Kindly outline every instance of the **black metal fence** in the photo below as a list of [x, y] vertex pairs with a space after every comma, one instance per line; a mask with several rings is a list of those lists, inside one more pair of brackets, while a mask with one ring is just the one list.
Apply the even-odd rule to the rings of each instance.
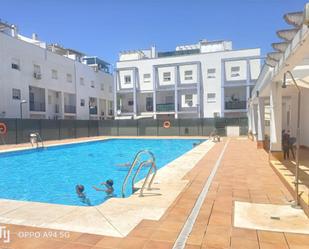
[[32, 132], [39, 132], [44, 140], [58, 140], [70, 138], [74, 138], [98, 136], [208, 136], [215, 128], [220, 136], [226, 135], [226, 126], [240, 126], [240, 135], [246, 135], [248, 131], [247, 122], [247, 118], [206, 118], [204, 119], [169, 119], [170, 124], [170, 128], [164, 128], [163, 124], [165, 120], [144, 119], [136, 120], [48, 120], [44, 119], [40, 120], [34, 119], [0, 119], [0, 123], [4, 123], [7, 127], [7, 133], [0, 136], [0, 143], [13, 144], [24, 143], [29, 141], [29, 134]]

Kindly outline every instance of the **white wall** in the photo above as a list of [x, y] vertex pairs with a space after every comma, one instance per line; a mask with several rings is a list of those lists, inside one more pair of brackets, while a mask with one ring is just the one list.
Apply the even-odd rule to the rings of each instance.
[[[20, 104], [20, 100], [16, 100], [12, 99], [12, 88], [21, 89], [21, 99], [25, 99], [28, 103], [23, 105], [23, 117], [30, 117], [29, 108], [29, 86], [38, 87], [64, 93], [76, 94], [77, 119], [88, 119], [88, 105], [84, 108], [80, 108], [80, 98], [85, 98], [87, 104], [90, 96], [109, 100], [113, 100], [113, 94], [109, 91], [113, 84], [113, 79], [112, 75], [100, 71], [96, 72], [89, 66], [57, 54], [51, 52], [38, 46], [22, 41], [0, 32], [0, 84], [1, 88], [0, 95], [0, 116], [10, 118], [14, 118], [19, 117], [20, 113], [19, 108]], [[41, 73], [41, 79], [35, 79], [33, 76], [34, 68], [34, 64], [39, 65]], [[13, 57], [20, 61], [20, 70], [11, 69], [11, 63]], [[57, 70], [58, 78], [52, 80], [52, 69]], [[80, 86], [79, 81], [80, 76], [84, 78], [85, 86]], [[72, 74], [72, 82], [67, 82], [67, 74]], [[92, 79], [96, 85], [95, 89], [89, 86]], [[99, 90], [101, 82], [105, 86], [103, 91]], [[51, 113], [42, 113], [47, 119]], [[48, 96], [46, 91], [46, 107], [48, 104]]]
[[[201, 117], [213, 117], [215, 112], [219, 112], [223, 116], [224, 110], [222, 103], [223, 93], [222, 88], [223, 84], [228, 84], [222, 81], [222, 71], [221, 64], [223, 60], [227, 59], [240, 58], [238, 57], [245, 58], [251, 56], [260, 56], [260, 49], [245, 49], [243, 50], [236, 50], [216, 52], [204, 53], [191, 55], [181, 56], [162, 57], [160, 58], [125, 61], [119, 61], [116, 65], [117, 69], [132, 67], [138, 68], [138, 70], [140, 81], [139, 90], [144, 91], [153, 91], [153, 66], [160, 66], [168, 64], [183, 63], [191, 64], [197, 62], [201, 64], [201, 83], [202, 87], [201, 92], [202, 100], [202, 104], [201, 108], [203, 112]], [[163, 67], [158, 69], [160, 84], [163, 84], [173, 86], [175, 81], [174, 66], [169, 67]], [[180, 79], [183, 80], [185, 68], [192, 68], [193, 72], [193, 80], [190, 82], [182, 82], [185, 83], [196, 83], [195, 77], [197, 77], [197, 72], [196, 65], [183, 65], [179, 67], [180, 73]], [[260, 64], [256, 60], [250, 61], [251, 80], [255, 80], [260, 70]], [[238, 61], [229, 63], [231, 65], [241, 65], [242, 79], [246, 73], [247, 67], [245, 61]], [[164, 71], [171, 71], [171, 82], [162, 82]], [[216, 101], [214, 102], [208, 103], [207, 98], [207, 93], [216, 93]], [[151, 83], [143, 83], [142, 78], [145, 73], [151, 73]], [[216, 68], [215, 78], [208, 78], [207, 70], [207, 69]]]

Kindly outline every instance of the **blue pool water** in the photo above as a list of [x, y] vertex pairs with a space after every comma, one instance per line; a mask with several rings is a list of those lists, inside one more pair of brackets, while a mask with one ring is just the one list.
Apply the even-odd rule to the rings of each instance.
[[[111, 139], [99, 141], [51, 147], [41, 150], [27, 150], [18, 152], [0, 153], [0, 198], [72, 205], [85, 205], [77, 196], [75, 190], [76, 184], [84, 184], [86, 194], [90, 201], [91, 205], [98, 205], [106, 200], [106, 193], [95, 191], [92, 186], [99, 186], [100, 183], [109, 179], [113, 179], [115, 192], [116, 197], [121, 197], [121, 187], [128, 170], [128, 167], [120, 167], [116, 165], [131, 162], [132, 162], [136, 153], [140, 150], [147, 149], [154, 153], [156, 159], [157, 167], [160, 168], [193, 148], [193, 144], [201, 142], [201, 140], [193, 139]], [[139, 180], [145, 177], [147, 169], [141, 171], [137, 180]], [[127, 185], [126, 196], [131, 195], [130, 184]]]

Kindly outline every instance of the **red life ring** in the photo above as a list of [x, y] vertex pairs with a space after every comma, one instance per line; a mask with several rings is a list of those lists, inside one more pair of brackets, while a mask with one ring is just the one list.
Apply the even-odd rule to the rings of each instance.
[[171, 125], [170, 121], [164, 121], [163, 123], [163, 127], [166, 129], [170, 128], [171, 126]]
[[7, 132], [7, 127], [5, 123], [0, 123], [0, 133], [1, 135], [5, 135]]

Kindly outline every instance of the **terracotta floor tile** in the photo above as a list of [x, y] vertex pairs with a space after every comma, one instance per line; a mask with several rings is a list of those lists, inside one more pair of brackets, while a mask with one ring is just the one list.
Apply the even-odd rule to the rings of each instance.
[[63, 247], [60, 249], [90, 249], [93, 247], [91, 246], [82, 244], [71, 242], [67, 244]]
[[308, 245], [308, 249], [309, 247], [309, 235], [296, 234], [286, 233], [285, 236], [288, 243], [290, 247], [298, 245], [296, 246], [299, 246]]
[[151, 240], [165, 241], [168, 242], [175, 242], [176, 238], [177, 239], [179, 232], [175, 231], [156, 230], [151, 237]]
[[75, 240], [74, 241], [75, 243], [79, 243], [89, 245], [94, 245], [98, 243], [99, 241], [103, 239], [103, 236], [99, 235], [91, 234], [83, 234], [80, 236]]
[[172, 249], [173, 247], [173, 243], [167, 242], [158, 241], [150, 240], [151, 241], [147, 241], [144, 246], [143, 249]]
[[97, 247], [108, 248], [113, 249], [117, 249], [120, 243], [123, 239], [122, 238], [112, 237], [106, 237], [102, 239], [94, 245]]
[[289, 249], [289, 247], [285, 244], [280, 244], [265, 242], [259, 242], [260, 249]]
[[231, 249], [259, 249], [259, 245], [257, 241], [245, 239], [245, 238], [232, 237], [231, 240]]
[[233, 227], [232, 230], [232, 237], [244, 238], [257, 241], [258, 239], [256, 230], [240, 228]]
[[219, 234], [213, 235], [207, 235], [206, 233], [206, 236], [204, 236], [202, 247], [205, 248], [209, 247], [220, 248], [225, 248], [229, 247], [230, 243], [230, 239], [229, 236], [223, 236]]
[[132, 238], [126, 237], [128, 238], [125, 238], [120, 242], [119, 247], [121, 249], [142, 249], [144, 246], [146, 242], [146, 240], [141, 238]]

